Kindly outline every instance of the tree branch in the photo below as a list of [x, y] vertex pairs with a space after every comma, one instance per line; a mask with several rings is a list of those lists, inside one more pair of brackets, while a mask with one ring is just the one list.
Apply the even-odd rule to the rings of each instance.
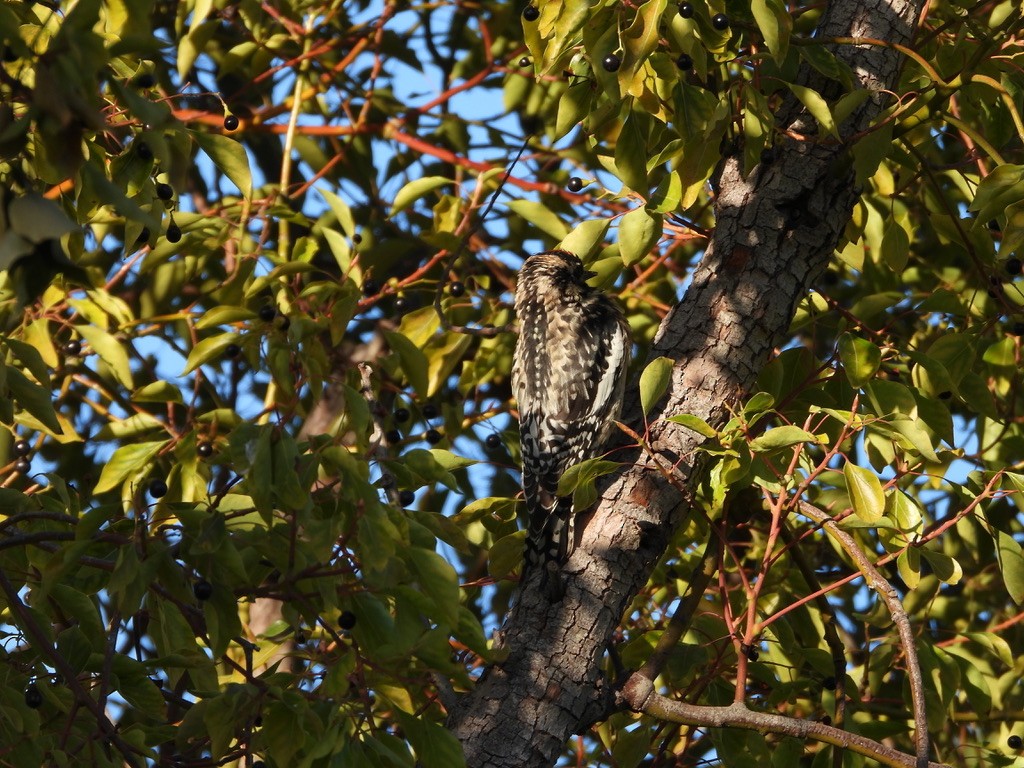
[[653, 683], [649, 679], [634, 673], [622, 690], [622, 699], [632, 710], [675, 723], [704, 727], [728, 727], [782, 734], [802, 739], [813, 739], [864, 755], [892, 768], [951, 768], [947, 764], [927, 761], [921, 762], [913, 757], [868, 738], [819, 722], [753, 711], [740, 702], [723, 707], [697, 706], [669, 699], [655, 692]]
[[877, 592], [889, 610], [892, 619], [897, 628], [906, 661], [911, 691], [915, 729], [915, 740], [917, 756], [917, 768], [924, 768], [928, 763], [929, 744], [926, 719], [924, 686], [916, 651], [915, 641], [909, 619], [896, 591], [864, 554], [850, 535], [841, 529], [829, 515], [808, 502], [800, 501], [799, 506], [800, 512], [822, 526], [840, 545], [856, 564], [865, 578], [867, 585]]

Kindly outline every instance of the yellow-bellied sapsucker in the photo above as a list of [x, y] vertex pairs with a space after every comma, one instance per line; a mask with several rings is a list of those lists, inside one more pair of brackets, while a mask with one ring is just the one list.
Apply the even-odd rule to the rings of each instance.
[[574, 547], [574, 513], [571, 497], [557, 497], [558, 480], [569, 467], [600, 454], [620, 412], [631, 348], [630, 329], [618, 307], [609, 297], [585, 284], [590, 275], [576, 255], [557, 250], [529, 256], [519, 273], [515, 303], [520, 330], [513, 366], [513, 387], [518, 402], [524, 490], [528, 527], [522, 583], [537, 566], [546, 570], [564, 563]]

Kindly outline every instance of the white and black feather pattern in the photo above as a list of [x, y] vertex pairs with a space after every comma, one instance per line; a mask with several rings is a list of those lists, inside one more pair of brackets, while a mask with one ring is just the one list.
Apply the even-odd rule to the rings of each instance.
[[519, 408], [524, 490], [529, 528], [523, 578], [533, 567], [551, 562], [562, 564], [574, 547], [573, 517], [582, 510], [573, 510], [571, 498], [557, 498], [556, 491], [560, 476], [571, 466], [600, 455], [620, 412], [631, 346], [629, 328], [616, 304], [606, 295], [586, 285], [588, 275], [578, 257], [563, 251], [551, 251], [529, 257], [520, 271], [515, 301], [520, 330], [513, 368], [513, 385]]

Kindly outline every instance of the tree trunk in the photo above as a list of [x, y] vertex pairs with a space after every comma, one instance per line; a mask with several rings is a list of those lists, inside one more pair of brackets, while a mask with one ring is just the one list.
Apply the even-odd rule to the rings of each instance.
[[[665, 465], [677, 468], [671, 485], [649, 456], [634, 448], [614, 455], [629, 466], [608, 484], [566, 569], [565, 597], [553, 605], [540, 590], [522, 592], [502, 631], [508, 659], [493, 666], [450, 715], [449, 725], [463, 744], [468, 767], [515, 768], [553, 765], [571, 735], [581, 732], [614, 708], [614, 685], [602, 679], [602, 656], [630, 601], [643, 586], [688, 506], [683, 488], [692, 488], [701, 476], [692, 459], [703, 438], [681, 426], [656, 419], [687, 412], [720, 426], [732, 405], [749, 392], [772, 351], [786, 339], [795, 306], [827, 266], [856, 201], [850, 145], [816, 133], [815, 123], [794, 101], [781, 110], [773, 162], [764, 161], [744, 180], [739, 157], [725, 157], [717, 179], [716, 230], [683, 301], [668, 314], [659, 331], [652, 354], [676, 360], [668, 396], [650, 416], [649, 444]], [[924, 0], [850, 0], [829, 4], [816, 38], [859, 37], [906, 45], [911, 39]], [[894, 87], [904, 58], [897, 50], [877, 44], [832, 46], [835, 56], [849, 64], [857, 83], [873, 93], [841, 129], [845, 139], [866, 128], [891, 101], [882, 91]], [[806, 66], [799, 80], [829, 97], [835, 89]], [[643, 420], [635, 405], [624, 421], [643, 435]]]

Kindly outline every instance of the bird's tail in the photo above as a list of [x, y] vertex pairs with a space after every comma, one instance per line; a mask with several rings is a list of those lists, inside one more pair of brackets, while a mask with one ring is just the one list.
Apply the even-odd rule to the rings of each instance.
[[526, 584], [536, 570], [543, 572], [545, 581], [550, 573], [559, 571], [574, 549], [574, 525], [572, 497], [559, 497], [551, 493], [540, 492], [534, 499], [528, 499], [528, 531], [524, 557], [524, 564], [520, 582]]

